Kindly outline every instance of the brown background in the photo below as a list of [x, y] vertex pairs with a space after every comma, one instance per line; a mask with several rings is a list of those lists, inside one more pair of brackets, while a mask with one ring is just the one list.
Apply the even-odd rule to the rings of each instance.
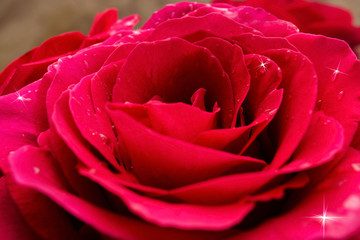
[[[80, 31], [87, 34], [93, 19], [95, 13], [111, 7], [116, 7], [119, 11], [119, 17], [121, 18], [130, 14], [137, 13], [142, 17], [144, 21], [156, 10], [169, 3], [180, 2], [175, 0], [0, 0], [0, 71], [11, 61], [25, 52], [40, 44], [49, 37], [65, 32], [72, 31]], [[350, 9], [353, 13], [357, 24], [360, 24], [360, 0], [324, 0], [322, 1], [342, 6], [345, 8]], [[197, 0], [197, 2], [208, 2], [211, 0]]]

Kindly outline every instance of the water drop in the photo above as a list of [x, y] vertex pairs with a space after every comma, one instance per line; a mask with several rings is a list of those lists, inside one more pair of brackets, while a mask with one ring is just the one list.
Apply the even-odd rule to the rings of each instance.
[[99, 133], [99, 136], [103, 144], [108, 144], [109, 143], [109, 139], [106, 135]]
[[358, 210], [360, 207], [360, 197], [354, 194], [352, 195], [350, 195], [345, 201], [343, 205], [344, 208], [351, 210]]
[[40, 170], [38, 167], [34, 166], [33, 169], [34, 173], [37, 174], [41, 171]]
[[354, 170], [354, 171], [359, 172], [360, 172], [360, 163], [354, 163], [353, 162], [352, 167]]
[[337, 96], [337, 98], [339, 101], [343, 99], [344, 95], [344, 91], [340, 91]]
[[327, 119], [324, 123], [324, 125], [329, 125], [327, 124], [331, 123], [331, 120]]

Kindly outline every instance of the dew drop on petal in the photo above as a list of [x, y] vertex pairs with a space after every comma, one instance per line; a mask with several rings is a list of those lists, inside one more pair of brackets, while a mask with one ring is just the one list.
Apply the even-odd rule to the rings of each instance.
[[344, 207], [345, 208], [351, 210], [358, 210], [360, 207], [360, 197], [356, 195], [350, 195], [345, 201], [343, 205]]
[[327, 124], [331, 123], [331, 120], [327, 119], [329, 120], [324, 121], [324, 125], [329, 125]]
[[337, 96], [337, 98], [339, 101], [343, 99], [344, 95], [344, 91], [340, 91]]
[[109, 143], [109, 139], [106, 135], [99, 133], [99, 136], [101, 140], [104, 144], [108, 144]]
[[360, 172], [360, 163], [354, 163], [353, 162], [352, 167], [354, 170], [354, 171], [359, 172]]
[[34, 173], [37, 174], [41, 171], [40, 170], [38, 167], [34, 166], [33, 169]]
[[311, 166], [311, 164], [307, 162], [302, 164], [301, 163], [300, 168], [305, 169]]

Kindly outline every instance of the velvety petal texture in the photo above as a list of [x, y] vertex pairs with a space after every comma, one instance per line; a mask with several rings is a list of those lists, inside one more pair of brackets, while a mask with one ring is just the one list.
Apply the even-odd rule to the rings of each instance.
[[[318, 4], [305, 5], [305, 1], [280, 1], [272, 6], [268, 0], [254, 1], [248, 0], [239, 5], [234, 2], [208, 4], [185, 2], [169, 5], [158, 11], [140, 28], [134, 28], [140, 18], [136, 14], [117, 20], [117, 11], [111, 8], [96, 16], [88, 37], [76, 32], [64, 34], [50, 39], [10, 64], [0, 75], [0, 230], [2, 239], [247, 239], [349, 239], [359, 237], [360, 199], [359, 188], [360, 150], [360, 62], [348, 44], [338, 39], [298, 32], [299, 23], [313, 24], [308, 29], [328, 29], [319, 17], [331, 12], [330, 20], [350, 26], [352, 18], [346, 12]], [[290, 11], [281, 13], [276, 4], [280, 4]], [[343, 31], [350, 34], [350, 27]]]

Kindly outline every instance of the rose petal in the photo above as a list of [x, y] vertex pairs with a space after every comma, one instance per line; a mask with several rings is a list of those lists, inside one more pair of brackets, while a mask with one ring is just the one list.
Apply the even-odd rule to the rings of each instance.
[[261, 55], [253, 54], [249, 54], [245, 56], [246, 64], [250, 74], [251, 78], [250, 84], [250, 88], [243, 105], [246, 117], [246, 121], [249, 122], [253, 121], [257, 115], [263, 111], [269, 113], [275, 109], [262, 109], [258, 107], [265, 104], [262, 104], [267, 97], [268, 99], [268, 95], [278, 88], [281, 82], [282, 78], [282, 72], [280, 67], [271, 59]]
[[19, 66], [25, 63], [29, 62], [32, 56], [37, 49], [38, 48], [34, 48], [12, 62], [1, 72], [0, 73], [0, 94], [2, 95], [4, 90], [8, 85], [13, 75], [16, 71], [17, 66]]
[[101, 33], [107, 32], [111, 27], [118, 19], [118, 14], [116, 9], [108, 9], [103, 12], [99, 13], [96, 15], [92, 26], [89, 32], [89, 35], [90, 37]]
[[146, 105], [148, 111], [149, 119], [151, 123], [152, 129], [158, 132], [167, 136], [186, 141], [189, 141], [201, 132], [206, 130], [213, 129], [218, 127], [219, 123], [218, 111], [214, 112], [209, 112], [203, 111], [198, 108], [182, 103], [176, 103], [170, 104], [162, 103], [158, 101], [149, 101]]
[[[223, 126], [229, 126], [234, 113], [234, 106], [231, 85], [230, 81], [221, 66], [218, 60], [206, 49], [187, 42], [181, 39], [174, 38], [167, 40], [140, 44], [131, 52], [119, 73], [117, 82], [114, 87], [113, 94], [113, 102], [121, 102], [144, 103], [151, 99], [154, 95], [158, 95], [166, 102], [181, 102], [190, 103], [191, 97], [194, 92], [200, 88], [206, 89], [208, 98], [207, 107], [212, 107], [217, 101], [221, 109], [222, 123]], [[171, 58], [169, 58], [169, 52], [171, 52]]]
[[73, 56], [64, 57], [59, 59], [57, 63], [52, 66], [56, 74], [52, 80], [51, 84], [49, 88], [46, 100], [48, 115], [50, 119], [53, 112], [53, 107], [58, 98], [61, 93], [67, 89], [70, 85], [78, 83], [82, 78], [95, 72], [98, 71], [103, 64], [105, 60], [109, 55], [116, 47], [110, 46], [98, 46], [96, 47], [87, 49], [79, 52]]
[[158, 26], [160, 24], [171, 19], [178, 18], [180, 18], [192, 11], [200, 7], [201, 7], [205, 6], [203, 4], [188, 2], [181, 2], [179, 3], [166, 5], [166, 6], [153, 14], [146, 22], [143, 26], [142, 28], [145, 29], [150, 28], [154, 28]]
[[2, 239], [9, 240], [34, 240], [39, 238], [29, 226], [24, 219], [21, 213], [18, 209], [15, 202], [12, 199], [7, 189], [6, 185], [6, 181], [5, 177], [1, 177], [0, 180], [0, 229]]
[[199, 145], [222, 150], [228, 151], [233, 153], [240, 154], [244, 152], [261, 132], [268, 124], [272, 120], [280, 106], [282, 98], [282, 90], [274, 90], [259, 104], [258, 104], [256, 112], [254, 112], [254, 119], [250, 124], [240, 127], [224, 129], [220, 129], [205, 131], [201, 133], [194, 139], [193, 143]]
[[343, 128], [340, 123], [333, 118], [325, 115], [320, 112], [313, 113], [313, 115], [308, 129], [301, 142], [294, 153], [292, 157], [292, 161], [281, 169], [288, 170], [303, 170], [315, 167], [323, 164], [331, 160], [333, 160], [336, 153], [343, 149], [344, 139], [344, 133]]
[[43, 103], [46, 92], [41, 86], [41, 81], [37, 81], [25, 87], [17, 92], [0, 97], [0, 111], [1, 115], [0, 122], [0, 145], [2, 146], [2, 150], [0, 153], [0, 166], [3, 167], [4, 162], [9, 152], [14, 150], [23, 145], [29, 144], [32, 145], [36, 145], [36, 138], [40, 133], [48, 128], [48, 123], [47, 123], [45, 107]]
[[272, 37], [284, 37], [289, 35], [295, 33], [299, 32], [299, 30], [293, 23], [285, 21], [276, 17], [263, 9], [264, 8], [255, 8], [247, 6], [231, 7], [233, 8], [225, 7], [221, 7], [218, 5], [213, 5], [211, 6], [207, 6], [196, 10], [189, 14], [191, 16], [202, 16], [214, 12], [219, 13], [241, 24], [257, 30], [265, 36]]
[[284, 89], [283, 102], [277, 114], [269, 126], [269, 136], [276, 150], [276, 152], [270, 166], [272, 168], [278, 168], [289, 160], [289, 158], [300, 142], [308, 127], [315, 104], [317, 91], [317, 76], [313, 65], [305, 56], [300, 53], [289, 50], [270, 50], [263, 53], [278, 64], [282, 71], [282, 81], [279, 87]]
[[[74, 219], [53, 202], [43, 195], [38, 192], [18, 184], [14, 179], [9, 176], [14, 177], [13, 173], [19, 168], [27, 172], [28, 176], [38, 175], [43, 170], [44, 180], [62, 189], [66, 188], [67, 184], [60, 171], [48, 171], [49, 167], [49, 162], [43, 162], [37, 153], [31, 152], [31, 158], [36, 159], [35, 162], [27, 161], [20, 164], [14, 163], [12, 156], [16, 153], [14, 152], [9, 153], [8, 168], [7, 185], [12, 198], [26, 221], [35, 232], [45, 239], [62, 239], [69, 238], [79, 239], [79, 235], [74, 226]], [[30, 146], [19, 148], [26, 152], [29, 148], [37, 148]], [[27, 180], [32, 181], [31, 178]]]
[[120, 197], [129, 208], [133, 212], [150, 222], [154, 223], [163, 227], [174, 227], [187, 230], [191, 230], [195, 229], [202, 230], [224, 230], [238, 223], [251, 211], [254, 206], [252, 203], [241, 201], [231, 204], [219, 206], [205, 206], [201, 205], [179, 204], [167, 203], [163, 201], [144, 197], [113, 183], [105, 178], [99, 177], [95, 173], [85, 172], [83, 170], [83, 174], [102, 185], [105, 188]]
[[192, 42], [197, 41], [209, 36], [215, 36], [225, 38], [229, 38], [234, 35], [237, 35], [241, 33], [251, 33], [255, 34], [262, 35], [261, 33], [254, 29], [247, 26], [243, 25], [220, 14], [216, 13], [211, 13], [204, 16], [199, 17], [189, 16], [177, 19], [173, 19], [165, 22], [160, 25], [156, 28], [154, 30], [146, 40], [149, 41], [153, 41], [161, 39], [165, 39], [171, 37], [180, 37], [187, 40]]
[[[360, 156], [359, 151], [350, 149], [344, 157], [339, 165], [331, 172], [327, 171], [325, 177], [319, 185], [315, 187], [309, 192], [306, 193], [304, 199], [298, 202], [294, 208], [285, 213], [280, 216], [270, 219], [253, 230], [245, 232], [240, 232], [232, 239], [245, 239], [243, 240], [258, 239], [262, 240], [269, 239], [276, 239], [285, 240], [290, 236], [294, 239], [319, 239], [323, 238], [328, 239], [348, 239], [352, 234], [357, 232], [360, 226], [358, 219], [360, 215], [360, 192], [359, 188], [360, 176], [358, 172], [352, 166], [359, 163]], [[324, 214], [326, 214], [325, 225], [325, 230], [322, 224]], [[291, 200], [296, 201], [300, 196], [294, 196]]]
[[147, 185], [169, 188], [183, 185], [221, 175], [226, 171], [236, 166], [243, 171], [255, 171], [260, 169], [264, 166], [263, 162], [252, 158], [233, 155], [223, 152], [197, 146], [164, 136], [156, 133], [147, 128], [124, 112], [115, 104], [110, 104], [108, 110], [118, 132], [120, 140], [122, 139], [129, 154], [133, 165], [133, 170], [140, 180]]
[[213, 55], [218, 59], [222, 66], [224, 70], [229, 76], [231, 83], [233, 91], [235, 107], [235, 112], [233, 120], [231, 125], [233, 128], [236, 124], [236, 120], [238, 112], [242, 103], [245, 98], [249, 88], [250, 82], [250, 76], [248, 72], [246, 67], [242, 50], [237, 45], [233, 45], [226, 41], [220, 38], [210, 37], [212, 38], [206, 38], [194, 44], [205, 47], [210, 50]]
[[297, 49], [291, 44], [286, 39], [278, 37], [266, 37], [254, 34], [248, 33], [244, 33], [242, 34], [238, 34], [231, 37], [231, 41], [233, 41], [240, 46], [241, 46], [242, 50], [247, 54], [263, 54], [266, 50], [275, 49], [287, 49], [297, 51]]
[[59, 135], [73, 152], [84, 164], [90, 168], [99, 170], [100, 172], [103, 167], [102, 165], [108, 166], [105, 162], [96, 157], [89, 144], [83, 137], [75, 124], [71, 113], [69, 107], [69, 91], [64, 91], [56, 103], [54, 108], [54, 112], [52, 117], [52, 121], [56, 130]]
[[[103, 195], [100, 188], [95, 184], [79, 174], [75, 169], [77, 169], [79, 162], [77, 158], [74, 154], [66, 145], [54, 130], [50, 130], [44, 132], [39, 135], [38, 140], [39, 146], [43, 149], [50, 151], [53, 158], [59, 165], [66, 179], [70, 186], [71, 192], [76, 193], [80, 197], [98, 206], [106, 208], [108, 204]], [[109, 169], [108, 172], [111, 173]]]
[[[99, 231], [108, 235], [114, 238], [123, 239], [141, 239], [148, 238], [153, 236], [160, 239], [197, 239], [201, 238], [212, 239], [216, 239], [221, 238], [222, 233], [217, 234], [213, 232], [209, 233], [192, 231], [180, 231], [175, 229], [159, 227], [136, 220], [132, 218], [122, 216], [111, 212], [93, 205], [62, 189], [56, 186], [53, 181], [50, 181], [46, 176], [54, 174], [57, 170], [53, 160], [47, 152], [38, 148], [25, 146], [12, 154], [10, 158], [12, 173], [16, 180], [23, 185], [37, 190], [46, 195], [72, 214]], [[35, 174], [33, 170], [34, 166], [40, 167], [40, 171]], [[43, 164], [46, 164], [46, 171], [41, 171]], [[33, 155], [37, 155], [35, 160]]]
[[[101, 68], [92, 78], [83, 78], [70, 92], [69, 107], [78, 130], [79, 130], [84, 138], [99, 151], [101, 155], [105, 158], [117, 169], [119, 169], [119, 165], [114, 155], [117, 148], [117, 141], [112, 128], [112, 123], [108, 120], [107, 122], [105, 116], [100, 112], [105, 112], [105, 106], [106, 98], [96, 107], [95, 106], [91, 95], [101, 97], [102, 94], [111, 94], [111, 88], [114, 84], [119, 69], [116, 64], [114, 64], [107, 67]], [[92, 88], [91, 83], [96, 81], [103, 81], [102, 86], [106, 86], [106, 82], [111, 86], [107, 87], [110, 92], [101, 92], [102, 88], [96, 89]], [[108, 96], [106, 100], [110, 100]], [[101, 113], [101, 117], [97, 115]]]
[[344, 126], [345, 136], [345, 145], [349, 145], [357, 129], [358, 122], [360, 119], [360, 103], [359, 99], [360, 91], [360, 85], [358, 80], [360, 77], [360, 62], [347, 44], [340, 40], [314, 35], [306, 34], [302, 34], [289, 35], [288, 40], [293, 44], [313, 62], [319, 77], [319, 89], [316, 107], [327, 115], [333, 117], [337, 120]]

